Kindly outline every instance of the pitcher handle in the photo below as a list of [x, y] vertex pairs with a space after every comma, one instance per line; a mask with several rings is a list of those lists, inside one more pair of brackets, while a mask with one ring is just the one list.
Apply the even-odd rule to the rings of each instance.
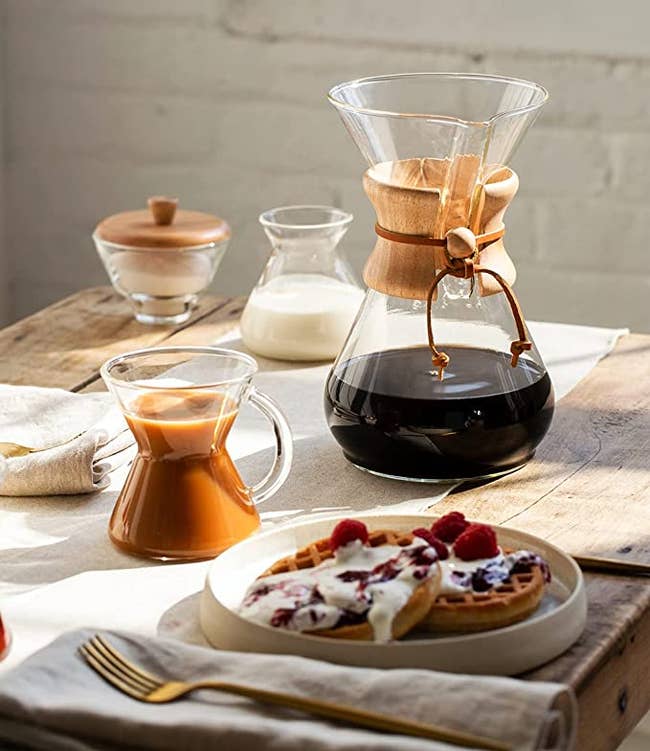
[[290, 471], [293, 455], [293, 443], [291, 430], [285, 417], [278, 405], [271, 397], [251, 386], [248, 397], [249, 403], [261, 412], [272, 424], [274, 433], [276, 452], [274, 463], [269, 471], [263, 479], [250, 488], [252, 500], [257, 504], [262, 503], [270, 497], [283, 485]]

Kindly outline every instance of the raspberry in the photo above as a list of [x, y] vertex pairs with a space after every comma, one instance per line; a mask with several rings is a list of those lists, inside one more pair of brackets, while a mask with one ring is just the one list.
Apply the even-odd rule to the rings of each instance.
[[449, 556], [449, 552], [446, 545], [429, 530], [425, 528], [418, 528], [413, 530], [413, 535], [422, 539], [435, 549], [440, 560], [446, 560]]
[[462, 513], [454, 511], [440, 518], [432, 525], [431, 530], [436, 537], [445, 542], [452, 543], [468, 528], [470, 524]]
[[483, 524], [471, 524], [456, 540], [454, 544], [454, 553], [463, 560], [468, 561], [485, 558], [492, 558], [498, 555], [499, 551], [495, 532], [490, 526]]
[[330, 548], [334, 551], [340, 547], [346, 545], [354, 540], [360, 540], [365, 544], [368, 540], [368, 530], [365, 524], [357, 520], [351, 519], [345, 519], [336, 524], [330, 537]]

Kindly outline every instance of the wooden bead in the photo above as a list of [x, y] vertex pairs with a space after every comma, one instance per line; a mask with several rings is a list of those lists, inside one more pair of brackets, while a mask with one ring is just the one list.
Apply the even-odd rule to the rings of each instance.
[[476, 247], [476, 239], [475, 235], [469, 228], [463, 227], [459, 227], [454, 229], [449, 230], [446, 235], [447, 245], [447, 253], [453, 258], [457, 258], [461, 259], [470, 257], [475, 251]]

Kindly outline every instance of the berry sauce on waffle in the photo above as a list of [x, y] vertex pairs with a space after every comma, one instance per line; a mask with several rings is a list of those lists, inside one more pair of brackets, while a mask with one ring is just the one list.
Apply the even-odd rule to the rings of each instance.
[[[430, 530], [422, 529], [414, 530], [414, 535], [424, 538], [439, 551], [442, 579], [440, 590], [441, 595], [465, 592], [486, 592], [509, 580], [512, 574], [529, 572], [533, 566], [539, 566], [547, 584], [551, 579], [550, 570], [546, 562], [538, 555], [530, 551], [522, 550], [506, 553], [498, 546], [495, 532], [489, 525], [475, 523], [471, 525], [460, 512], [452, 512], [434, 523]], [[441, 544], [447, 547], [447, 555], [442, 554], [439, 549]], [[435, 534], [443, 534], [444, 541]], [[432, 535], [438, 539], [432, 539]]]
[[323, 561], [318, 565], [271, 575], [256, 580], [249, 588], [239, 609], [241, 615], [251, 620], [271, 627], [303, 632], [331, 629], [368, 622], [372, 626], [375, 641], [385, 642], [391, 640], [393, 619], [407, 603], [417, 588], [438, 573], [438, 553], [424, 540], [415, 536], [410, 544], [403, 546], [386, 544], [373, 547], [367, 544], [367, 529], [357, 521], [354, 525], [345, 519], [335, 529], [330, 540], [333, 556]]

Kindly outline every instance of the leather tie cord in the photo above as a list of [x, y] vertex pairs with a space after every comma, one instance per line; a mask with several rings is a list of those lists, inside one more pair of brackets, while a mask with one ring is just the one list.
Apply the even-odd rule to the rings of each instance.
[[450, 359], [446, 353], [438, 350], [435, 345], [432, 322], [432, 309], [433, 297], [440, 282], [447, 275], [463, 278], [472, 278], [477, 274], [484, 273], [493, 277], [501, 287], [509, 302], [517, 329], [519, 339], [512, 342], [510, 349], [511, 353], [511, 365], [515, 368], [522, 353], [532, 348], [532, 344], [528, 338], [522, 311], [513, 290], [501, 275], [491, 269], [477, 265], [470, 259], [449, 259], [453, 262], [451, 266], [438, 272], [434, 278], [427, 294], [427, 327], [429, 346], [432, 353], [432, 364], [438, 368], [438, 377], [441, 381], [444, 376], [444, 369], [448, 366]]
[[[387, 240], [404, 244], [419, 245], [424, 245], [440, 247], [446, 247], [447, 243], [446, 238], [436, 238], [431, 236], [410, 234], [396, 232], [387, 229], [376, 223], [375, 226], [375, 231], [377, 235]], [[505, 228], [503, 227], [492, 232], [476, 235], [476, 242], [478, 246], [484, 246], [490, 244], [503, 237], [505, 233]]]
[[[438, 370], [438, 377], [441, 381], [444, 376], [444, 369], [448, 366], [450, 359], [446, 353], [438, 350], [435, 344], [432, 321], [432, 309], [433, 297], [439, 284], [445, 276], [449, 275], [459, 278], [471, 279], [473, 284], [475, 276], [482, 273], [492, 276], [501, 287], [510, 305], [516, 326], [519, 339], [513, 341], [510, 348], [512, 368], [516, 366], [522, 353], [531, 349], [533, 345], [528, 338], [522, 310], [511, 287], [501, 275], [489, 268], [480, 266], [475, 263], [479, 256], [479, 248], [491, 244], [505, 235], [505, 226], [495, 231], [476, 235], [474, 252], [468, 257], [452, 257], [446, 252], [447, 267], [436, 274], [428, 291], [427, 298], [427, 329], [429, 345], [432, 353], [432, 363]], [[376, 223], [375, 228], [376, 234], [385, 239], [394, 242], [413, 245], [423, 245], [447, 248], [449, 239], [395, 232], [387, 229]]]

